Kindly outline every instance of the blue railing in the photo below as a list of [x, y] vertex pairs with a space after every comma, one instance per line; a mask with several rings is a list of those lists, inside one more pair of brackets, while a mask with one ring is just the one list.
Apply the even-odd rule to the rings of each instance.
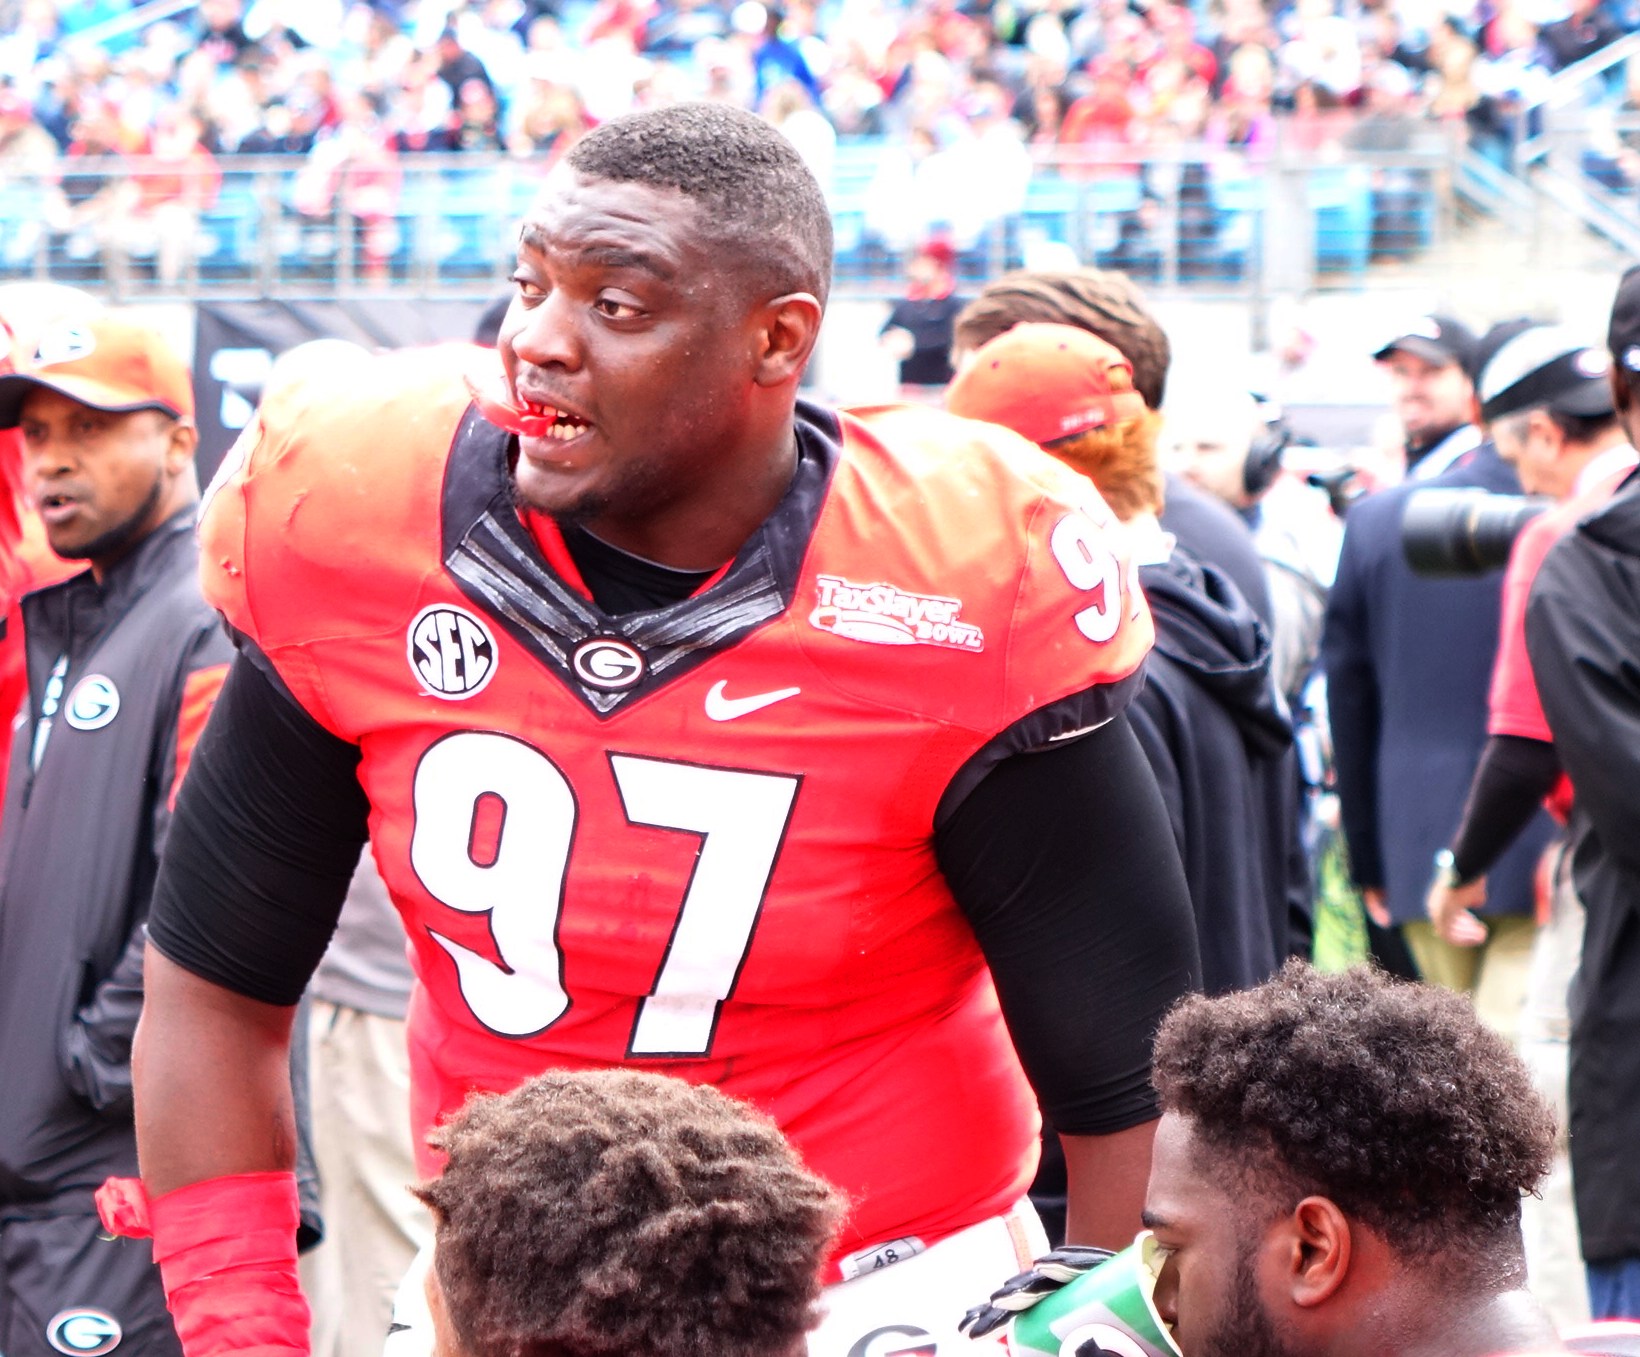
[[[496, 291], [504, 280], [518, 223], [542, 183], [543, 167], [511, 157], [402, 156], [393, 166], [337, 175], [316, 189], [302, 157], [219, 158], [213, 177], [135, 161], [66, 160], [47, 178], [11, 177], [0, 186], [0, 279], [42, 278], [99, 288], [116, 296], [327, 296], [387, 287], [420, 295], [481, 296]], [[1319, 165], [1299, 156], [1253, 161], [1233, 152], [1186, 149], [1162, 157], [1113, 161], [1063, 156], [1036, 163], [1017, 208], [976, 223], [967, 211], [957, 239], [959, 273], [973, 281], [1022, 265], [1079, 263], [1118, 268], [1159, 287], [1250, 294], [1264, 281], [1268, 213], [1301, 213], [1314, 284], [1357, 286], [1374, 260], [1414, 258], [1428, 249], [1440, 229], [1444, 157], [1378, 155]], [[839, 144], [829, 187], [837, 234], [836, 288], [840, 293], [887, 294], [902, 285], [906, 250], [916, 237], [943, 225], [919, 203], [920, 216], [884, 222], [881, 142]]]

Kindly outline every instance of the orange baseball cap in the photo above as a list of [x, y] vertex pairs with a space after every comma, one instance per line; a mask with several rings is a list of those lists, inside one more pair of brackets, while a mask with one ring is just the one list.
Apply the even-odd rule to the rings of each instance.
[[160, 332], [110, 311], [55, 324], [40, 335], [32, 354], [19, 354], [16, 372], [0, 376], [0, 428], [13, 427], [20, 423], [23, 400], [31, 388], [45, 387], [94, 408], [119, 414], [157, 408], [183, 419], [191, 419], [194, 411], [191, 373]]
[[1023, 322], [982, 345], [947, 389], [945, 403], [950, 413], [1000, 424], [1041, 445], [1142, 416], [1147, 406], [1133, 386], [1132, 366], [1119, 350], [1090, 332], [1071, 325]]

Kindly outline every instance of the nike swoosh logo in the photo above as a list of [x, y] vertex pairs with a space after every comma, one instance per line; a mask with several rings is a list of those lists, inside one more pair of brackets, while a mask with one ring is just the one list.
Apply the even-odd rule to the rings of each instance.
[[719, 681], [712, 686], [705, 698], [705, 712], [709, 719], [720, 722], [736, 719], [797, 695], [802, 691], [799, 687], [791, 687], [755, 694], [741, 698], [728, 698], [725, 694], [726, 681]]

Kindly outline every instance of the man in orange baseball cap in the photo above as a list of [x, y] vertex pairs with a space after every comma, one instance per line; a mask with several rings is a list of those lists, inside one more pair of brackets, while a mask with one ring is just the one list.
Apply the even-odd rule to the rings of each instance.
[[0, 835], [0, 1057], [7, 1087], [0, 1104], [0, 1350], [12, 1357], [46, 1357], [65, 1352], [181, 1353], [148, 1246], [102, 1239], [91, 1191], [106, 1175], [135, 1171], [129, 1051], [141, 1005], [144, 926], [171, 800], [226, 670], [231, 644], [197, 586], [193, 404], [187, 367], [160, 334], [113, 311], [63, 319], [20, 346], [17, 371], [0, 375], [0, 426], [21, 432], [24, 497], [39, 510], [52, 548], [90, 568], [25, 597], [21, 610], [29, 685], [12, 749]]
[[1297, 831], [1291, 725], [1272, 686], [1269, 634], [1227, 576], [1188, 555], [1161, 526], [1162, 476], [1156, 452], [1156, 420], [1133, 385], [1133, 367], [1116, 347], [1079, 326], [1021, 322], [980, 347], [946, 393], [950, 412], [1009, 426], [1088, 478], [1125, 526], [1158, 630], [1145, 687], [1133, 707], [1133, 721], [1171, 810], [1197, 920], [1205, 989], [1214, 993], [1261, 983], [1307, 941], [1307, 880], [1295, 880], [1288, 850]]
[[67, 558], [87, 560], [98, 578], [124, 553], [199, 497], [192, 461], [196, 442], [191, 381], [186, 365], [159, 333], [114, 311], [63, 322], [39, 336], [31, 354], [23, 354], [17, 371], [0, 377], [0, 428], [22, 428], [25, 474], [52, 548]]

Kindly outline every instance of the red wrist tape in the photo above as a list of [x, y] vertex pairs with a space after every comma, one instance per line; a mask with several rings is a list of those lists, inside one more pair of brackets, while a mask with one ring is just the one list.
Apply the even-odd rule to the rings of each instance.
[[166, 1296], [186, 1357], [309, 1357], [310, 1313], [297, 1281], [296, 1244], [299, 1215], [296, 1180], [288, 1171], [213, 1177], [150, 1200], [138, 1179], [109, 1179], [95, 1195], [101, 1219], [110, 1233], [135, 1238], [151, 1237]]

